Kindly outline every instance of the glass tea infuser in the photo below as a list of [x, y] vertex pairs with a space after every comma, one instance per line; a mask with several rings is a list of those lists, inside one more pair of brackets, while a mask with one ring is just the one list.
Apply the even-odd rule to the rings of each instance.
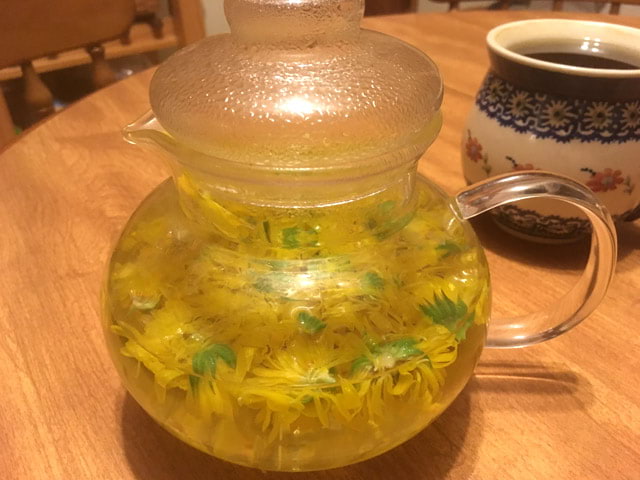
[[[151, 145], [169, 160], [174, 181], [165, 181], [144, 200], [124, 229], [110, 261], [104, 296], [105, 327], [109, 351], [131, 396], [163, 427], [192, 446], [227, 461], [268, 470], [318, 470], [345, 465], [375, 456], [407, 440], [433, 421], [456, 397], [468, 381], [484, 345], [495, 347], [525, 346], [552, 338], [580, 322], [601, 301], [612, 275], [617, 250], [611, 218], [587, 189], [571, 180], [541, 172], [523, 172], [473, 185], [452, 198], [417, 173], [417, 161], [440, 131], [443, 84], [434, 63], [420, 51], [390, 36], [359, 29], [363, 0], [226, 0], [225, 9], [232, 34], [209, 37], [176, 53], [157, 69], [150, 86], [151, 112], [125, 129], [129, 142]], [[466, 220], [497, 206], [539, 196], [572, 203], [584, 211], [594, 225], [591, 255], [580, 282], [559, 302], [540, 313], [492, 324], [487, 334], [490, 306], [489, 272], [483, 251]]]

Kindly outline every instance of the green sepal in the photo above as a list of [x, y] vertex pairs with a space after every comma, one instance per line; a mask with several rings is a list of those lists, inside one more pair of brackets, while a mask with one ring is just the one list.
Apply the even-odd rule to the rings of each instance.
[[[215, 377], [218, 359], [222, 359], [230, 368], [235, 368], [236, 364], [236, 356], [233, 350], [226, 344], [214, 344], [194, 354], [192, 358], [192, 368], [194, 372], [199, 375], [210, 375], [211, 377]], [[190, 378], [190, 384], [192, 385], [199, 383]]]
[[382, 290], [384, 287], [384, 279], [374, 272], [369, 272], [364, 275], [363, 284], [364, 288], [368, 290]]
[[298, 241], [299, 228], [295, 227], [288, 228], [284, 228], [282, 231], [282, 243], [285, 248], [291, 249], [298, 248], [300, 245], [299, 239]]
[[419, 307], [423, 314], [431, 318], [434, 323], [445, 326], [451, 332], [456, 334], [456, 340], [462, 340], [466, 338], [466, 330], [472, 325], [474, 316], [473, 312], [467, 316], [468, 308], [464, 301], [460, 299], [455, 302], [448, 298], [444, 292], [441, 292], [441, 296], [435, 293], [433, 303], [420, 304]]
[[351, 373], [352, 375], [362, 371], [366, 371], [373, 368], [373, 364], [371, 360], [367, 356], [363, 355], [353, 360], [351, 367]]
[[306, 311], [302, 311], [298, 313], [297, 319], [298, 323], [304, 332], [311, 334], [315, 334], [322, 330], [326, 327], [326, 323], [322, 321], [318, 318], [312, 315]]
[[443, 243], [437, 246], [436, 250], [443, 254], [441, 258], [445, 258], [462, 252], [462, 248], [457, 244], [449, 240], [448, 240]]
[[409, 337], [386, 343], [377, 347], [375, 353], [383, 354], [387, 354], [391, 356], [396, 360], [403, 360], [416, 355], [421, 355], [424, 353], [415, 346], [419, 343], [419, 340]]
[[271, 231], [270, 222], [268, 221], [263, 221], [262, 226], [263, 224], [263, 232], [264, 230], [266, 240], [270, 243], [271, 243]]

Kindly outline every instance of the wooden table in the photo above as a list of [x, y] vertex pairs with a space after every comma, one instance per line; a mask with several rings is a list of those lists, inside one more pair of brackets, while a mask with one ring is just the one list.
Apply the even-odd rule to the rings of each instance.
[[[0, 243], [0, 399], [0, 479], [28, 479], [274, 479], [294, 477], [284, 474], [267, 474], [218, 461], [179, 442], [155, 424], [123, 390], [103, 344], [99, 300], [102, 277], [112, 242], [142, 198], [169, 173], [165, 166], [151, 154], [124, 143], [119, 129], [147, 109], [147, 87], [152, 72], [145, 72], [88, 97], [30, 131], [0, 155], [0, 220], [4, 228]], [[527, 349], [484, 352], [477, 374], [454, 404], [428, 429], [404, 445], [381, 457], [345, 469], [298, 475], [298, 479], [640, 479], [640, 225], [636, 221], [620, 230], [620, 261], [611, 290], [599, 309], [576, 329], [559, 339]], [[429, 53], [440, 66], [447, 87], [443, 109], [445, 121], [441, 135], [422, 161], [421, 171], [452, 192], [463, 186], [458, 149], [462, 125], [488, 64], [483, 39], [489, 28], [506, 21], [551, 14], [524, 12], [472, 12], [432, 15], [412, 15], [366, 19], [366, 26], [398, 36]], [[586, 257], [586, 246], [544, 247], [520, 242], [497, 231], [486, 219], [474, 224], [489, 253], [494, 285], [494, 317], [530, 311], [558, 296], [574, 282]], [[640, 19], [602, 16], [596, 17], [640, 27]]]

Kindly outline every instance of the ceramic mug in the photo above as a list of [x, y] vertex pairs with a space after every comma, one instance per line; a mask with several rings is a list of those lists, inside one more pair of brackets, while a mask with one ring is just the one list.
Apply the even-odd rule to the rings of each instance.
[[[587, 185], [607, 207], [617, 221], [632, 220], [640, 216], [640, 76], [640, 30], [607, 23], [572, 20], [540, 19], [507, 23], [493, 29], [486, 35], [491, 67], [477, 95], [462, 138], [462, 156], [464, 175], [469, 184], [493, 175], [520, 170], [546, 170], [563, 174]], [[555, 202], [532, 200], [497, 209], [494, 217], [500, 226], [517, 235], [540, 241], [560, 242], [578, 239], [589, 231], [589, 221], [578, 212]]]

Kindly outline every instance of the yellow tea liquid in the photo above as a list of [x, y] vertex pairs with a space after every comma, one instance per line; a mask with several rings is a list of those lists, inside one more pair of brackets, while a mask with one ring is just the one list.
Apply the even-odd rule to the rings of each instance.
[[456, 217], [444, 195], [425, 181], [418, 181], [411, 199], [401, 200], [385, 192], [355, 202], [319, 208], [265, 207], [219, 202], [186, 173], [177, 179], [180, 201], [173, 184], [166, 182], [148, 197], [126, 227], [111, 260], [105, 295], [106, 326], [109, 349], [131, 394], [154, 419], [184, 441], [221, 459], [267, 470], [320, 470], [360, 461], [390, 449], [420, 431], [449, 405], [467, 382], [483, 346], [489, 309], [489, 278], [485, 259], [471, 228]]

